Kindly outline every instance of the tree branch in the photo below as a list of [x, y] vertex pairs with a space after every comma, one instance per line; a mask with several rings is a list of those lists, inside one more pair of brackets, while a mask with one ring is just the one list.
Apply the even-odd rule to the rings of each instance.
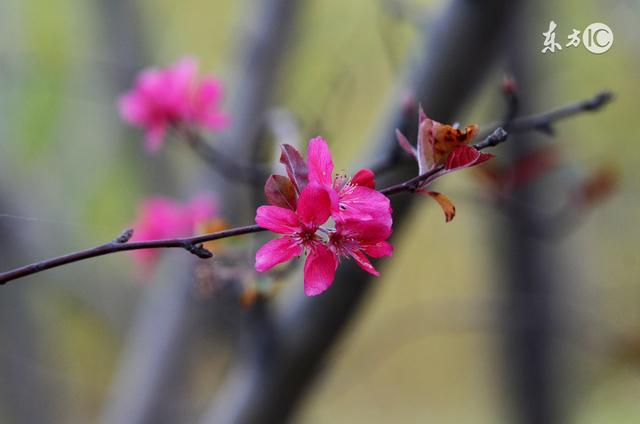
[[50, 259], [38, 262], [8, 271], [0, 274], [0, 286], [10, 281], [57, 267], [91, 258], [119, 252], [145, 249], [168, 248], [181, 248], [201, 258], [209, 258], [214, 255], [202, 246], [202, 243], [245, 234], [260, 232], [266, 230], [256, 225], [250, 225], [192, 237], [167, 239], [133, 242], [128, 242], [133, 233], [131, 229], [126, 230], [114, 240], [92, 248], [87, 249]]
[[[265, 231], [265, 229], [257, 225], [249, 225], [206, 234], [190, 237], [132, 242], [128, 242], [134, 234], [134, 229], [125, 229], [115, 240], [94, 247], [58, 257], [38, 262], [9, 271], [0, 274], [0, 286], [10, 281], [57, 267], [95, 257], [119, 252], [146, 249], [171, 248], [181, 248], [203, 259], [211, 258], [214, 254], [203, 247], [203, 243], [211, 241]], [[430, 183], [429, 179], [434, 177], [445, 168], [441, 165], [430, 171], [399, 184], [394, 185], [378, 191], [387, 196], [405, 192], [414, 192], [421, 186]], [[494, 146], [506, 140], [508, 134], [501, 127], [482, 141], [474, 145], [476, 149], [481, 150]]]

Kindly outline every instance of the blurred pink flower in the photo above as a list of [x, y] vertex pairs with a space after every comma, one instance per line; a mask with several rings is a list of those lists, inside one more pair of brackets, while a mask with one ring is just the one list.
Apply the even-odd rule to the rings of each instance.
[[[142, 241], [169, 238], [193, 236], [199, 226], [214, 218], [217, 213], [217, 205], [213, 196], [207, 193], [202, 193], [193, 198], [189, 203], [184, 204], [170, 198], [159, 196], [151, 197], [143, 201], [139, 209], [137, 221], [132, 226], [134, 233], [131, 241]], [[146, 270], [150, 270], [158, 259], [160, 253], [159, 249], [134, 250], [131, 253], [138, 263]]]
[[221, 83], [213, 77], [198, 78], [198, 64], [193, 58], [184, 58], [165, 69], [150, 69], [142, 71], [138, 77], [134, 87], [119, 99], [119, 108], [122, 118], [131, 124], [142, 127], [146, 130], [146, 149], [150, 152], [157, 151], [161, 146], [167, 130], [173, 125], [182, 123], [219, 131], [227, 126], [229, 120], [227, 115], [218, 108], [224, 92]]

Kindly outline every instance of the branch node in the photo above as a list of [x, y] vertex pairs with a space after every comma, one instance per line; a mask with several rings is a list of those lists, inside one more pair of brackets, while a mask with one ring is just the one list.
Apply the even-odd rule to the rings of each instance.
[[214, 256], [212, 252], [205, 248], [204, 248], [202, 243], [198, 244], [194, 244], [188, 243], [184, 245], [184, 249], [200, 258], [204, 259], [208, 259]]
[[133, 235], [134, 231], [132, 228], [128, 228], [130, 229], [125, 229], [114, 241], [114, 243], [119, 244], [124, 244], [126, 243], [130, 240]]

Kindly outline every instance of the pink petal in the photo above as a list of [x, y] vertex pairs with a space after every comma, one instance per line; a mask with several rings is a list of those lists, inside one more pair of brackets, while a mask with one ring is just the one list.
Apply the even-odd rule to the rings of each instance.
[[145, 104], [143, 100], [134, 90], [121, 96], [118, 102], [118, 107], [121, 117], [126, 121], [133, 124], [142, 124], [146, 121], [147, 115], [147, 109], [145, 108]]
[[315, 296], [325, 291], [333, 282], [337, 266], [337, 259], [335, 254], [324, 245], [317, 245], [311, 252], [307, 258], [304, 268], [304, 291], [307, 296]]
[[375, 269], [368, 259], [360, 250], [354, 250], [349, 252], [350, 255], [362, 269], [371, 274], [375, 276], [379, 276], [379, 272]]
[[344, 237], [355, 239], [360, 243], [369, 244], [375, 244], [389, 238], [392, 232], [391, 226], [384, 220], [375, 220], [377, 219], [363, 221], [355, 219], [356, 220], [350, 220], [338, 222], [336, 224], [336, 231]]
[[309, 184], [301, 193], [297, 202], [297, 214], [301, 222], [309, 226], [318, 226], [324, 224], [331, 214], [332, 202], [330, 194], [331, 189], [317, 184]]
[[363, 247], [364, 252], [370, 256], [376, 258], [384, 257], [387, 256], [391, 256], [393, 251], [393, 246], [389, 243], [385, 241], [381, 241], [381, 242], [371, 245]]
[[374, 172], [365, 168], [358, 171], [351, 179], [351, 183], [355, 185], [367, 187], [373, 189], [375, 188], [375, 176]]
[[326, 186], [330, 186], [332, 181], [333, 165], [331, 154], [325, 140], [321, 137], [317, 137], [309, 141], [307, 156], [308, 156], [309, 182], [311, 183], [315, 182]]
[[288, 261], [295, 256], [299, 256], [303, 250], [302, 246], [298, 244], [291, 238], [287, 236], [284, 236], [270, 241], [265, 244], [257, 251], [255, 261], [255, 269], [259, 272], [263, 272], [268, 270], [277, 265]]
[[160, 123], [152, 126], [147, 129], [145, 136], [145, 149], [150, 153], [154, 153], [158, 151], [162, 145], [163, 141], [166, 131], [166, 124]]
[[352, 190], [340, 194], [339, 200], [340, 208], [337, 212], [333, 211], [335, 220], [348, 220], [352, 219], [365, 220], [384, 220], [389, 227], [392, 222], [390, 201], [386, 196], [375, 190], [362, 186], [357, 186]]
[[217, 214], [218, 206], [215, 197], [209, 193], [201, 193], [194, 197], [187, 207], [187, 213], [190, 219], [193, 223], [194, 228], [199, 224], [213, 217]]
[[300, 228], [298, 217], [294, 211], [277, 206], [260, 206], [256, 212], [256, 224], [271, 231], [282, 234], [292, 234], [297, 232]]
[[221, 100], [223, 94], [223, 90], [222, 85], [217, 79], [211, 77], [207, 77], [202, 80], [198, 86], [196, 90], [196, 97], [202, 105], [208, 105], [215, 104]]

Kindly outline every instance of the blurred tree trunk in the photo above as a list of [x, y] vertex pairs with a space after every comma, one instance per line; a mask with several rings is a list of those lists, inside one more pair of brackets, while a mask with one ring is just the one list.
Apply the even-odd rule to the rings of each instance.
[[[545, 239], [545, 234], [537, 234], [530, 224], [542, 220], [539, 211], [551, 211], [553, 207], [549, 200], [553, 193], [561, 196], [563, 183], [555, 176], [546, 176], [538, 181], [520, 187], [513, 192], [513, 205], [529, 205], [533, 207], [506, 207], [506, 225], [501, 225], [502, 247], [498, 256], [504, 275], [504, 289], [506, 302], [500, 322], [504, 332], [504, 370], [507, 397], [511, 400], [512, 422], [527, 424], [555, 424], [566, 422], [561, 397], [563, 382], [563, 367], [561, 367], [557, 339], [563, 318], [559, 308], [561, 289], [564, 283], [562, 270], [567, 259], [562, 247], [556, 240]], [[537, 105], [545, 93], [543, 69], [539, 66], [543, 38], [539, 34], [546, 29], [545, 24], [541, 25], [532, 4], [522, 9], [512, 25], [508, 57], [509, 68], [515, 77], [520, 93], [520, 114], [527, 114], [539, 109]], [[532, 132], [515, 135], [504, 145], [511, 163], [526, 154], [540, 148], [545, 141], [540, 133]]]

